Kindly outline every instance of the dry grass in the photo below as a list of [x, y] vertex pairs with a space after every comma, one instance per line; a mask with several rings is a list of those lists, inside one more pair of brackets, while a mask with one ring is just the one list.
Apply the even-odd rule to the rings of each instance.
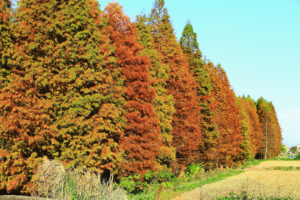
[[176, 200], [183, 199], [181, 200], [188, 199], [190, 200], [195, 199], [214, 199], [218, 196], [226, 197], [229, 193], [234, 192], [235, 194], [239, 194], [243, 191], [246, 191], [246, 193], [253, 197], [257, 197], [261, 194], [264, 194], [268, 196], [281, 197], [286, 197], [290, 196], [299, 199], [300, 197], [300, 171], [281, 171], [277, 170], [269, 171], [271, 170], [266, 171], [267, 168], [279, 166], [293, 166], [295, 167], [300, 166], [300, 161], [267, 161], [261, 163], [248, 169], [244, 173], [231, 177], [225, 179], [221, 181], [211, 184], [205, 185], [192, 191], [184, 193], [179, 197], [175, 198]]
[[86, 199], [91, 199], [95, 200], [102, 199], [119, 200], [127, 199], [125, 192], [120, 188], [114, 186], [113, 182], [113, 178], [112, 173], [109, 180], [107, 183], [101, 183], [101, 174], [94, 173], [90, 173], [88, 169], [83, 166], [79, 167], [76, 169], [72, 169], [69, 171], [65, 171], [64, 167], [61, 164], [54, 160], [50, 161], [44, 156], [44, 161], [38, 169], [34, 172], [35, 176], [33, 180], [34, 186], [34, 190], [32, 196], [37, 197], [43, 197], [63, 200]]
[[269, 161], [261, 162], [260, 165], [254, 166], [248, 169], [248, 170], [255, 169], [271, 167], [284, 166], [289, 166], [300, 167], [300, 161], [278, 161], [273, 160]]

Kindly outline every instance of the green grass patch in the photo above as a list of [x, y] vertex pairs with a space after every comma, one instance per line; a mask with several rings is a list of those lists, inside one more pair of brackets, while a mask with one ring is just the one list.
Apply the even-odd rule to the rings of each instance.
[[298, 154], [299, 155], [295, 155], [294, 158], [289, 158], [290, 155], [284, 156], [286, 157], [281, 156], [277, 156], [272, 159], [272, 160], [276, 160], [291, 161], [300, 160], [300, 155]]
[[269, 161], [266, 159], [261, 160], [255, 160], [249, 161], [244, 165], [238, 166], [232, 169], [225, 169], [220, 171], [216, 170], [212, 170], [205, 173], [199, 173], [199, 168], [193, 167], [189, 167], [184, 178], [171, 177], [168, 181], [161, 183], [153, 183], [149, 184], [147, 190], [133, 194], [128, 193], [128, 198], [135, 200], [153, 200], [155, 196], [157, 191], [162, 184], [164, 186], [162, 191], [160, 192], [159, 197], [160, 200], [169, 200], [181, 195], [186, 192], [188, 192], [204, 185], [209, 184], [220, 181], [226, 178], [240, 174], [245, 172], [241, 169], [244, 169], [254, 165], [259, 165], [260, 162]]
[[299, 171], [300, 169], [300, 167], [296, 167], [292, 166], [289, 167], [285, 166], [279, 166], [275, 167], [267, 168], [267, 170], [274, 170], [289, 171]]

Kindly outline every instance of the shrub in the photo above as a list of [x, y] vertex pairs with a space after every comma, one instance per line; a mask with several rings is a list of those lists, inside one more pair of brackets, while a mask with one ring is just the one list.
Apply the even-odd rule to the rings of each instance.
[[[159, 184], [167, 182], [171, 180], [176, 177], [175, 175], [170, 172], [168, 169], [160, 172], [154, 172], [150, 170], [145, 173], [144, 177], [141, 176], [143, 175], [137, 175], [136, 172], [133, 176], [123, 177], [120, 182], [119, 185], [127, 191], [133, 194], [136, 194], [142, 192], [146, 192], [147, 188], [148, 190], [150, 186], [150, 184]], [[168, 187], [171, 185], [163, 185]]]
[[189, 177], [187, 176], [193, 177], [196, 173], [200, 171], [202, 167], [202, 163], [197, 164], [199, 165], [193, 164], [192, 164], [188, 166], [188, 170], [185, 175], [185, 176]]
[[299, 154], [293, 159], [296, 160], [300, 160], [300, 154]]

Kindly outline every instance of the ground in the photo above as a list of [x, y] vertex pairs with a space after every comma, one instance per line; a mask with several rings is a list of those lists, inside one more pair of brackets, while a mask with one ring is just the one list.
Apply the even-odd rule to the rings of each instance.
[[300, 170], [289, 171], [273, 170], [267, 170], [270, 168], [278, 166], [292, 167], [300, 167], [300, 161], [267, 161], [259, 163], [260, 165], [255, 166], [245, 169], [245, 173], [240, 174], [232, 177], [227, 178], [221, 181], [211, 184], [205, 185], [201, 187], [186, 193], [173, 200], [211, 199], [215, 199], [219, 195], [221, 196], [226, 195], [231, 192], [240, 193], [243, 191], [247, 191], [250, 196], [256, 197], [260, 194], [265, 194], [269, 196], [284, 197], [290, 196], [299, 199], [300, 197]]

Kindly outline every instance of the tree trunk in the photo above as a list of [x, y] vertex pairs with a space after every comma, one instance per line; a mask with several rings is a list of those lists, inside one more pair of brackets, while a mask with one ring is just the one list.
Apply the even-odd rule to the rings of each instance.
[[267, 123], [268, 125], [268, 120], [266, 120], [266, 144], [265, 155], [265, 159], [267, 159], [268, 147], [268, 131], [267, 130], [268, 128]]

